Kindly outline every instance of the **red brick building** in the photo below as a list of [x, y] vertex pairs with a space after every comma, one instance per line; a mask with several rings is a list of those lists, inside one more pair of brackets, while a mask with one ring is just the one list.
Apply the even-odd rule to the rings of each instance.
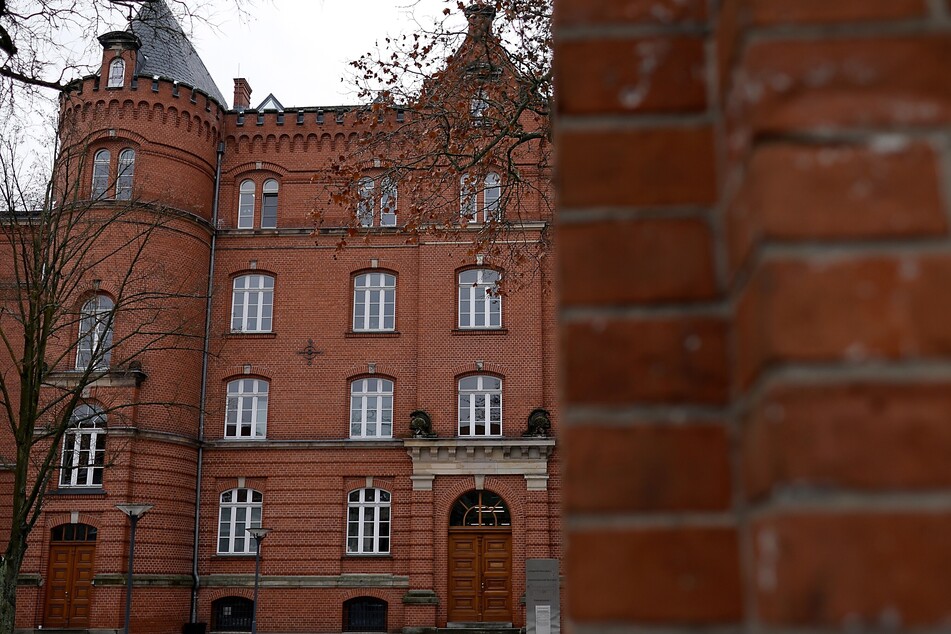
[[[530, 283], [502, 297], [490, 292], [504, 271], [493, 259], [469, 253], [468, 242], [431, 237], [408, 243], [398, 228], [403, 210], [396, 189], [364, 209], [360, 237], [341, 251], [336, 244], [353, 220], [344, 205], [327, 205], [316, 241], [311, 212], [329, 198], [326, 182], [333, 159], [347, 152], [365, 126], [356, 107], [284, 108], [273, 96], [251, 109], [249, 82], [235, 79], [235, 108], [230, 109], [167, 8], [149, 4], [126, 31], [104, 34], [102, 71], [79, 81], [64, 105], [62, 121], [81, 136], [87, 156], [79, 187], [104, 207], [131, 199], [146, 213], [159, 206], [176, 214], [148, 247], [149, 283], [168, 291], [187, 334], [202, 343], [187, 350], [152, 348], [134, 365], [108, 368], [84, 395], [90, 424], [66, 434], [61, 468], [30, 544], [18, 594], [18, 628], [113, 630], [122, 625], [130, 524], [115, 503], [151, 502], [136, 532], [134, 632], [178, 632], [186, 622], [207, 623], [211, 631], [248, 631], [256, 552], [246, 528], [272, 529], [262, 545], [258, 629], [267, 632], [403, 631], [461, 623], [524, 626], [525, 558], [560, 558], [559, 481], [550, 424], [554, 417], [554, 303], [546, 264]], [[116, 273], [107, 271], [82, 293], [84, 312], [112, 305]], [[137, 404], [121, 421], [96, 413], [101, 404], [118, 400]], [[521, 229], [539, 237], [546, 224], [541, 201], [522, 201], [539, 211]], [[488, 180], [476, 213], [487, 213], [494, 184]], [[77, 337], [94, 341], [113, 334], [79, 327]], [[395, 125], [414, 113], [388, 108], [384, 116]], [[114, 325], [117, 339], [127, 318], [118, 310]]]

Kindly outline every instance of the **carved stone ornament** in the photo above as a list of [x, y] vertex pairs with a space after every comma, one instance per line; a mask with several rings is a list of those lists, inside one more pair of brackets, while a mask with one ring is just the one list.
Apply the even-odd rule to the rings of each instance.
[[437, 434], [433, 430], [431, 418], [428, 413], [422, 410], [415, 410], [410, 415], [411, 418], [410, 427], [414, 438], [436, 438]]
[[551, 419], [550, 414], [546, 409], [537, 408], [530, 413], [528, 420], [528, 431], [522, 436], [527, 437], [549, 437], [551, 430]]

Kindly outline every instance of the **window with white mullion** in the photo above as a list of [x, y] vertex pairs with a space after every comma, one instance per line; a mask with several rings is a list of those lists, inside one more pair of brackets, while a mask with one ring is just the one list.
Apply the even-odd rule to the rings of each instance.
[[389, 552], [390, 520], [390, 493], [380, 489], [368, 488], [352, 491], [348, 497], [347, 530], [347, 554], [385, 554]]
[[253, 228], [254, 222], [255, 190], [255, 183], [250, 180], [246, 180], [241, 183], [239, 191], [238, 229], [249, 229]]
[[354, 308], [353, 331], [391, 331], [395, 329], [395, 289], [396, 279], [393, 275], [382, 273], [368, 273], [357, 276], [354, 280]]
[[392, 434], [393, 382], [387, 379], [370, 378], [353, 381], [351, 385], [351, 438], [391, 438]]
[[460, 379], [458, 387], [458, 401], [459, 435], [472, 437], [493, 436], [502, 436], [502, 407], [501, 380], [491, 376], [472, 376]]
[[265, 381], [254, 379], [241, 379], [228, 383], [227, 393], [225, 438], [264, 438], [266, 434], [266, 428], [269, 384]]
[[500, 276], [498, 272], [490, 269], [472, 269], [461, 272], [458, 277], [459, 301], [459, 328], [486, 329], [496, 329], [501, 328], [501, 297], [496, 291]]
[[238, 488], [223, 492], [220, 497], [220, 504], [218, 538], [218, 546], [217, 553], [222, 554], [254, 554], [254, 540], [245, 532], [249, 528], [260, 528], [261, 524], [263, 495], [259, 492], [251, 489]]
[[235, 278], [234, 283], [232, 311], [232, 332], [270, 332], [272, 327], [273, 295], [274, 279], [265, 275], [246, 275]]
[[101, 486], [104, 466], [105, 431], [105, 417], [99, 409], [88, 405], [80, 405], [72, 414], [69, 428], [63, 437], [60, 487], [84, 487]]

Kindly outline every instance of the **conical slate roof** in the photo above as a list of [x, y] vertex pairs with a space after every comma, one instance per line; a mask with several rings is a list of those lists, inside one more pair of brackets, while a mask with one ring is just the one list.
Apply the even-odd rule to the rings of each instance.
[[227, 108], [227, 103], [213, 80], [204, 64], [178, 22], [163, 0], [153, 0], [144, 3], [138, 13], [132, 20], [128, 30], [135, 34], [142, 43], [138, 53], [137, 73], [147, 75], [156, 75], [190, 85], [204, 91], [221, 105]]

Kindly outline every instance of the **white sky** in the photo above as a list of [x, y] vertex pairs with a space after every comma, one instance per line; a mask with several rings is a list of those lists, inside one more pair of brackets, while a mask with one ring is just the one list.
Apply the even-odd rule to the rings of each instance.
[[351, 104], [356, 102], [348, 62], [371, 50], [388, 35], [398, 35], [416, 30], [416, 20], [425, 24], [447, 7], [458, 13], [455, 0], [253, 0], [245, 16], [238, 16], [229, 0], [220, 0], [213, 5], [220, 10], [209, 18], [218, 28], [196, 22], [193, 26], [192, 41], [229, 104], [233, 93], [233, 77], [246, 77], [252, 88], [251, 106], [257, 106], [272, 92], [285, 107]]

